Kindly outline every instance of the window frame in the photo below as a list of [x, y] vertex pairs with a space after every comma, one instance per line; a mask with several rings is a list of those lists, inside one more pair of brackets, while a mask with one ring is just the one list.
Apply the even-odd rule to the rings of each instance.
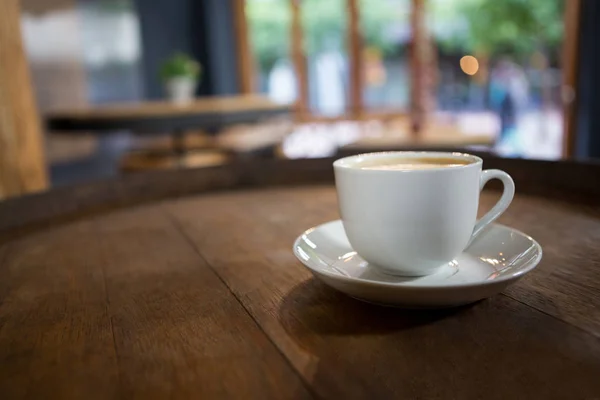
[[[304, 37], [301, 18], [301, 0], [289, 0], [292, 17], [290, 32], [291, 38], [291, 56], [298, 82], [298, 97], [293, 107], [295, 116], [298, 121], [328, 121], [402, 118], [410, 118], [413, 136], [418, 136], [426, 122], [431, 110], [428, 110], [427, 85], [424, 73], [427, 61], [419, 50], [428, 45], [428, 36], [425, 24], [426, 0], [411, 0], [411, 39], [409, 45], [409, 60], [411, 81], [409, 109], [391, 109], [383, 111], [373, 111], [365, 107], [362, 95], [364, 87], [362, 54], [363, 42], [360, 24], [360, 8], [357, 0], [345, 0], [348, 19], [347, 35], [349, 68], [349, 105], [343, 114], [337, 117], [325, 117], [314, 114], [310, 111], [307, 60], [303, 50]], [[579, 57], [578, 50], [581, 4], [581, 0], [569, 0], [565, 5], [564, 19], [565, 23], [565, 32], [563, 44], [563, 85], [569, 90], [575, 90], [577, 81]], [[249, 43], [249, 35], [245, 11], [245, 0], [233, 0], [238, 50], [240, 91], [244, 94], [255, 94], [253, 57]], [[563, 157], [573, 157], [576, 138], [576, 95], [575, 99], [563, 104], [564, 125], [563, 140]]]

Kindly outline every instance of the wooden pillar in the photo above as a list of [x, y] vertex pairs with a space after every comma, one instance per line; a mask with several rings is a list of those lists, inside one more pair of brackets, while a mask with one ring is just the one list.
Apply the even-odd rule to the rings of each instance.
[[363, 74], [362, 49], [362, 33], [360, 27], [360, 13], [358, 0], [348, 0], [348, 12], [349, 20], [348, 39], [349, 49], [350, 71], [350, 114], [352, 117], [359, 118], [363, 111], [362, 93], [364, 72]]
[[250, 46], [250, 38], [245, 10], [246, 0], [233, 0], [234, 21], [236, 34], [238, 74], [240, 83], [240, 92], [244, 94], [254, 93], [255, 89], [255, 77], [254, 62]]
[[296, 110], [299, 117], [302, 118], [306, 117], [309, 111], [308, 102], [308, 78], [307, 65], [304, 48], [301, 15], [301, 0], [290, 0], [292, 17], [291, 32], [291, 48], [292, 56], [298, 87], [298, 97], [296, 103]]
[[19, 0], [1, 0], [0, 5], [0, 199], [29, 192], [42, 190], [47, 187], [47, 180], [39, 118], [33, 94], [30, 75], [21, 37]]
[[576, 121], [576, 109], [577, 101], [576, 94], [579, 60], [579, 32], [580, 26], [581, 4], [581, 0], [570, 0], [565, 3], [564, 17], [565, 29], [565, 34], [563, 44], [562, 64], [563, 82], [563, 88], [562, 92], [563, 98], [564, 125], [563, 142], [563, 157], [568, 158], [574, 156], [575, 152], [577, 128]]
[[411, 84], [410, 101], [411, 123], [414, 136], [418, 136], [424, 128], [426, 124], [427, 115], [433, 106], [432, 89], [437, 71], [434, 71], [435, 62], [433, 47], [427, 30], [426, 21], [426, 0], [412, 0], [411, 19], [410, 18], [412, 35], [410, 43], [410, 64]]

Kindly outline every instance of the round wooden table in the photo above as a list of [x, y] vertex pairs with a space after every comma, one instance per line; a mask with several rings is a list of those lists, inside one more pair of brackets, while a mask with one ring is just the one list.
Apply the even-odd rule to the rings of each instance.
[[[600, 190], [598, 165], [507, 160], [486, 157], [485, 168], [502, 168], [514, 176], [519, 194], [500, 222], [531, 234], [545, 249], [540, 267], [498, 296], [466, 307], [429, 311], [411, 311], [367, 305], [338, 293], [315, 280], [292, 255], [291, 246], [297, 235], [308, 227], [337, 218], [337, 202], [332, 181], [331, 160], [268, 161], [211, 168], [130, 175], [119, 180], [87, 184], [0, 203], [0, 398], [190, 398], [194, 399], [381, 398], [591, 399], [600, 397]], [[482, 208], [488, 207], [498, 196], [493, 187], [482, 195]]]

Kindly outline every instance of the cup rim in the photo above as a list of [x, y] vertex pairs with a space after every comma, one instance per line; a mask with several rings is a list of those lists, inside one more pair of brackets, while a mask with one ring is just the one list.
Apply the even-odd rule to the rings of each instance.
[[[375, 152], [365, 153], [344, 157], [334, 161], [332, 166], [337, 169], [356, 171], [363, 173], [425, 173], [445, 170], [446, 171], [453, 171], [466, 169], [478, 165], [482, 165], [483, 161], [480, 157], [471, 154], [459, 152], [420, 151], [386, 151], [382, 152]], [[467, 164], [450, 168], [442, 166], [425, 169], [399, 170], [371, 169], [366, 169], [356, 168], [354, 164], [356, 159], [365, 158], [380, 158], [395, 157], [395, 156], [411, 158], [428, 157], [436, 157], [453, 158], [461, 160], [468, 160], [473, 161]]]

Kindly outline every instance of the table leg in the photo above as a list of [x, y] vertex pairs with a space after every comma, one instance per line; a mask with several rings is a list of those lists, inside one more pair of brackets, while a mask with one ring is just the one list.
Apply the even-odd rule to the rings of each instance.
[[172, 135], [172, 142], [173, 148], [176, 158], [178, 168], [183, 168], [184, 164], [185, 144], [185, 135], [183, 130], [175, 130]]

